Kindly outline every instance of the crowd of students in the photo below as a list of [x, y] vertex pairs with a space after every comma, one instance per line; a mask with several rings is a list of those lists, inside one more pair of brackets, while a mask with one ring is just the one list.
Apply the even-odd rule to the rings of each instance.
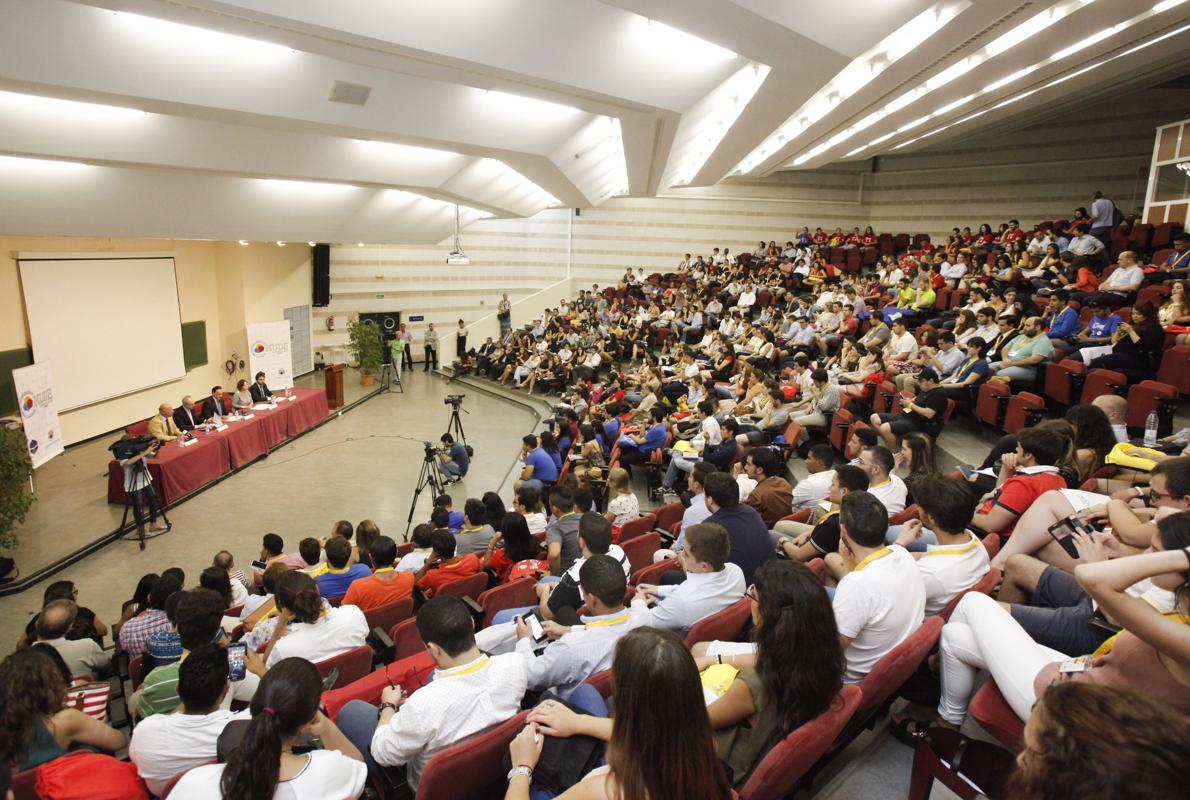
[[[1133, 470], [1104, 478], [1105, 458], [1128, 436], [1120, 397], [1103, 396], [994, 444], [985, 464], [948, 473], [939, 468], [938, 439], [950, 406], [990, 379], [1027, 383], [1054, 351], [1083, 352], [1089, 359], [1152, 356], [1151, 321], [1179, 326], [1184, 285], [1175, 283], [1161, 312], [1145, 310], [1102, 352], [1104, 327], [1069, 328], [1072, 291], [1099, 252], [1052, 229], [1028, 238], [1013, 220], [1000, 233], [956, 231], [944, 246], [882, 259], [871, 272], [835, 272], [828, 248], [874, 247], [877, 234], [803, 231], [781, 249], [771, 242], [741, 256], [687, 257], [667, 276], [629, 271], [619, 286], [581, 292], [533, 323], [474, 350], [476, 368], [494, 380], [557, 396], [550, 429], [525, 436], [514, 496], [478, 492], [457, 510], [445, 494], [403, 545], [370, 522], [336, 522], [325, 539], [305, 538], [293, 550], [275, 533], [265, 534], [251, 570], [220, 551], [190, 587], [182, 568], [142, 577], [110, 629], [65, 580], [46, 587], [44, 608], [0, 667], [0, 770], [30, 770], [79, 748], [127, 753], [148, 790], [156, 794], [180, 774], [170, 797], [357, 797], [366, 788], [417, 787], [434, 754], [529, 707], [528, 725], [511, 743], [507, 797], [727, 798], [782, 738], [826, 711], [844, 684], [858, 685], [930, 616], [948, 614], [937, 649], [919, 677], [937, 701], [893, 716], [889, 729], [907, 743], [930, 726], [961, 727], [981, 671], [989, 674], [1026, 728], [1012, 797], [1069, 797], [1093, 787], [1117, 797], [1173, 796], [1183, 790], [1190, 675], [1190, 464], [1179, 442]], [[354, 699], [328, 717], [318, 701], [326, 686], [316, 665], [368, 642], [367, 612], [411, 597], [430, 674], [381, 690], [378, 705]], [[641, 511], [641, 473], [651, 496], [681, 503], [680, 519], [653, 555], [655, 578], [637, 583], [619, 537]], [[131, 738], [75, 697], [114, 672], [107, 636], [121, 652], [139, 660], [144, 681], [127, 699]], [[529, 578], [536, 604], [502, 610], [484, 627], [449, 585], [478, 575], [491, 587]], [[904, 394], [897, 414], [858, 413], [840, 451], [828, 439], [832, 415], [870, 403], [868, 386], [890, 378]], [[695, 624], [746, 600], [750, 614], [741, 641], [682, 642]], [[1083, 300], [1103, 315], [1142, 287], [1110, 283]], [[1167, 268], [1155, 266], [1141, 281], [1180, 278], [1183, 236]], [[546, 744], [580, 736], [594, 744], [573, 776], [576, 749]], [[962, 307], [944, 312], [933, 307], [940, 289], [966, 292]], [[613, 706], [589, 679], [610, 670]], [[994, 568], [1004, 571], [1000, 586], [972, 593]], [[807, 478], [793, 479], [789, 459], [803, 459]], [[229, 660], [228, 642], [245, 646]]]

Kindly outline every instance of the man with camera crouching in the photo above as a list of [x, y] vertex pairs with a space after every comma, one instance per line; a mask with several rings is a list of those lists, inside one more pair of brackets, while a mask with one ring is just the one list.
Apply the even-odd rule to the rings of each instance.
[[464, 444], [455, 441], [450, 433], [444, 433], [440, 438], [443, 448], [439, 453], [440, 467], [446, 473], [450, 483], [458, 482], [466, 475], [469, 469], [469, 455]]
[[145, 530], [144, 507], [147, 503], [149, 513], [150, 531], [155, 533], [165, 531], [165, 527], [157, 523], [159, 508], [155, 492], [151, 484], [152, 478], [143, 459], [155, 456], [161, 441], [157, 440], [142, 444], [143, 438], [128, 434], [122, 437], [113, 449], [124, 471], [124, 488], [132, 504], [134, 517], [138, 530]]

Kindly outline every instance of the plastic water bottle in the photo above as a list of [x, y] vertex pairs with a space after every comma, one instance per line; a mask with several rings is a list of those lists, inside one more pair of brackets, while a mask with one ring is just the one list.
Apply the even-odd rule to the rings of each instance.
[[1151, 410], [1146, 418], [1144, 438], [1144, 446], [1149, 447], [1154, 447], [1157, 442], [1158, 418], [1156, 410]]

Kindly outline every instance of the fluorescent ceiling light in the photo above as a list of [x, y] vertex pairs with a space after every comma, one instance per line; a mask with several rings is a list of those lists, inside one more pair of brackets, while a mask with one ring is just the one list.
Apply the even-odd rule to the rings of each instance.
[[675, 142], [676, 157], [671, 160], [672, 165], [661, 183], [665, 187], [689, 184], [703, 167], [748, 105], [771, 71], [768, 65], [752, 63], [737, 71], [693, 109], [697, 117], [683, 121], [683, 126], [679, 131], [679, 140]]
[[16, 169], [22, 168], [43, 169], [49, 171], [66, 171], [90, 168], [92, 165], [79, 161], [36, 158], [18, 156], [0, 155], [0, 165]]
[[664, 52], [668, 56], [676, 60], [701, 60], [712, 59], [724, 61], [739, 57], [735, 52], [652, 19], [644, 18], [645, 23], [644, 28], [648, 41], [648, 45], [651, 50]]
[[244, 246], [245, 246], [249, 245], [249, 241], [247, 240], [238, 240], [239, 245]]
[[[876, 112], [884, 118], [897, 112], [975, 69], [990, 59], [1007, 51], [1065, 18], [1095, 0], [1063, 0], [1055, 5], [1037, 14], [1003, 34], [983, 48], [931, 77], [916, 87], [905, 92]], [[1035, 66], [1008, 77], [991, 86], [998, 88], [1022, 77], [1041, 65]], [[861, 130], [857, 125], [847, 129], [848, 135], [838, 140], [836, 144], [842, 143]], [[803, 155], [793, 160], [792, 165], [799, 165], [809, 160]], [[864, 147], [850, 151], [856, 154], [878, 143], [874, 140]], [[926, 117], [927, 119], [947, 111], [939, 110]]]
[[918, 15], [885, 38], [871, 49], [853, 60], [745, 158], [737, 166], [733, 174], [750, 172], [767, 158], [768, 154], [786, 146], [839, 105], [860, 90], [885, 69], [911, 52], [971, 5], [970, 0], [960, 0], [952, 2], [940, 2]]
[[444, 158], [458, 156], [457, 152], [436, 148], [432, 148], [375, 140], [354, 140], [370, 149], [383, 154], [417, 159], [431, 157]]
[[[998, 109], [1092, 71], [1106, 64], [1140, 51], [1185, 32], [1190, 31], [1190, 25], [1186, 25], [1139, 44], [1125, 51], [1052, 80], [1039, 87], [1021, 93], [986, 109], [981, 110], [897, 145], [894, 149], [900, 149], [928, 137], [973, 120], [993, 110]], [[1155, 6], [1153, 11], [1139, 16], [1146, 17], [1154, 13], [1160, 13]], [[1174, 7], [1185, 0], [1180, 0], [1172, 5], [1164, 4], [1166, 9]], [[1139, 17], [1129, 23], [1137, 21]]]
[[1102, 30], [1053, 54], [1050, 60], [1055, 61], [1061, 60], [1069, 56], [1101, 41], [1130, 26], [1131, 20]]
[[225, 56], [274, 57], [295, 52], [289, 47], [269, 42], [141, 15], [120, 11], [112, 13], [120, 20], [132, 28], [149, 34], [173, 48], [186, 50], [203, 49]]
[[146, 112], [132, 108], [76, 101], [14, 92], [0, 91], [0, 104], [18, 110], [27, 110], [32, 112], [65, 113], [81, 114], [96, 118], [133, 118], [146, 116]]
[[260, 183], [267, 186], [289, 190], [308, 191], [335, 191], [359, 188], [353, 185], [328, 182], [307, 181], [287, 179], [254, 179]]
[[1153, 7], [1153, 11], [1159, 13], [1168, 10], [1184, 3], [1187, 0], [1164, 0]]
[[497, 90], [488, 90], [478, 89], [484, 96], [491, 106], [507, 111], [532, 115], [558, 117], [570, 116], [583, 113], [581, 109], [574, 107], [553, 102], [509, 93]]

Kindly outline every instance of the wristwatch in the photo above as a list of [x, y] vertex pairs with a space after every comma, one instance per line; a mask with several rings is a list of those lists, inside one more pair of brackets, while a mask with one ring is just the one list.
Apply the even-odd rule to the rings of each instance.
[[531, 767], [524, 765], [519, 765], [513, 767], [508, 773], [506, 777], [507, 781], [510, 782], [515, 778], [523, 776], [526, 777], [531, 778], [533, 771]]
[[396, 704], [389, 702], [384, 702], [379, 705], [377, 711], [378, 717], [382, 714], [385, 709], [390, 709], [395, 712], [398, 708]]

